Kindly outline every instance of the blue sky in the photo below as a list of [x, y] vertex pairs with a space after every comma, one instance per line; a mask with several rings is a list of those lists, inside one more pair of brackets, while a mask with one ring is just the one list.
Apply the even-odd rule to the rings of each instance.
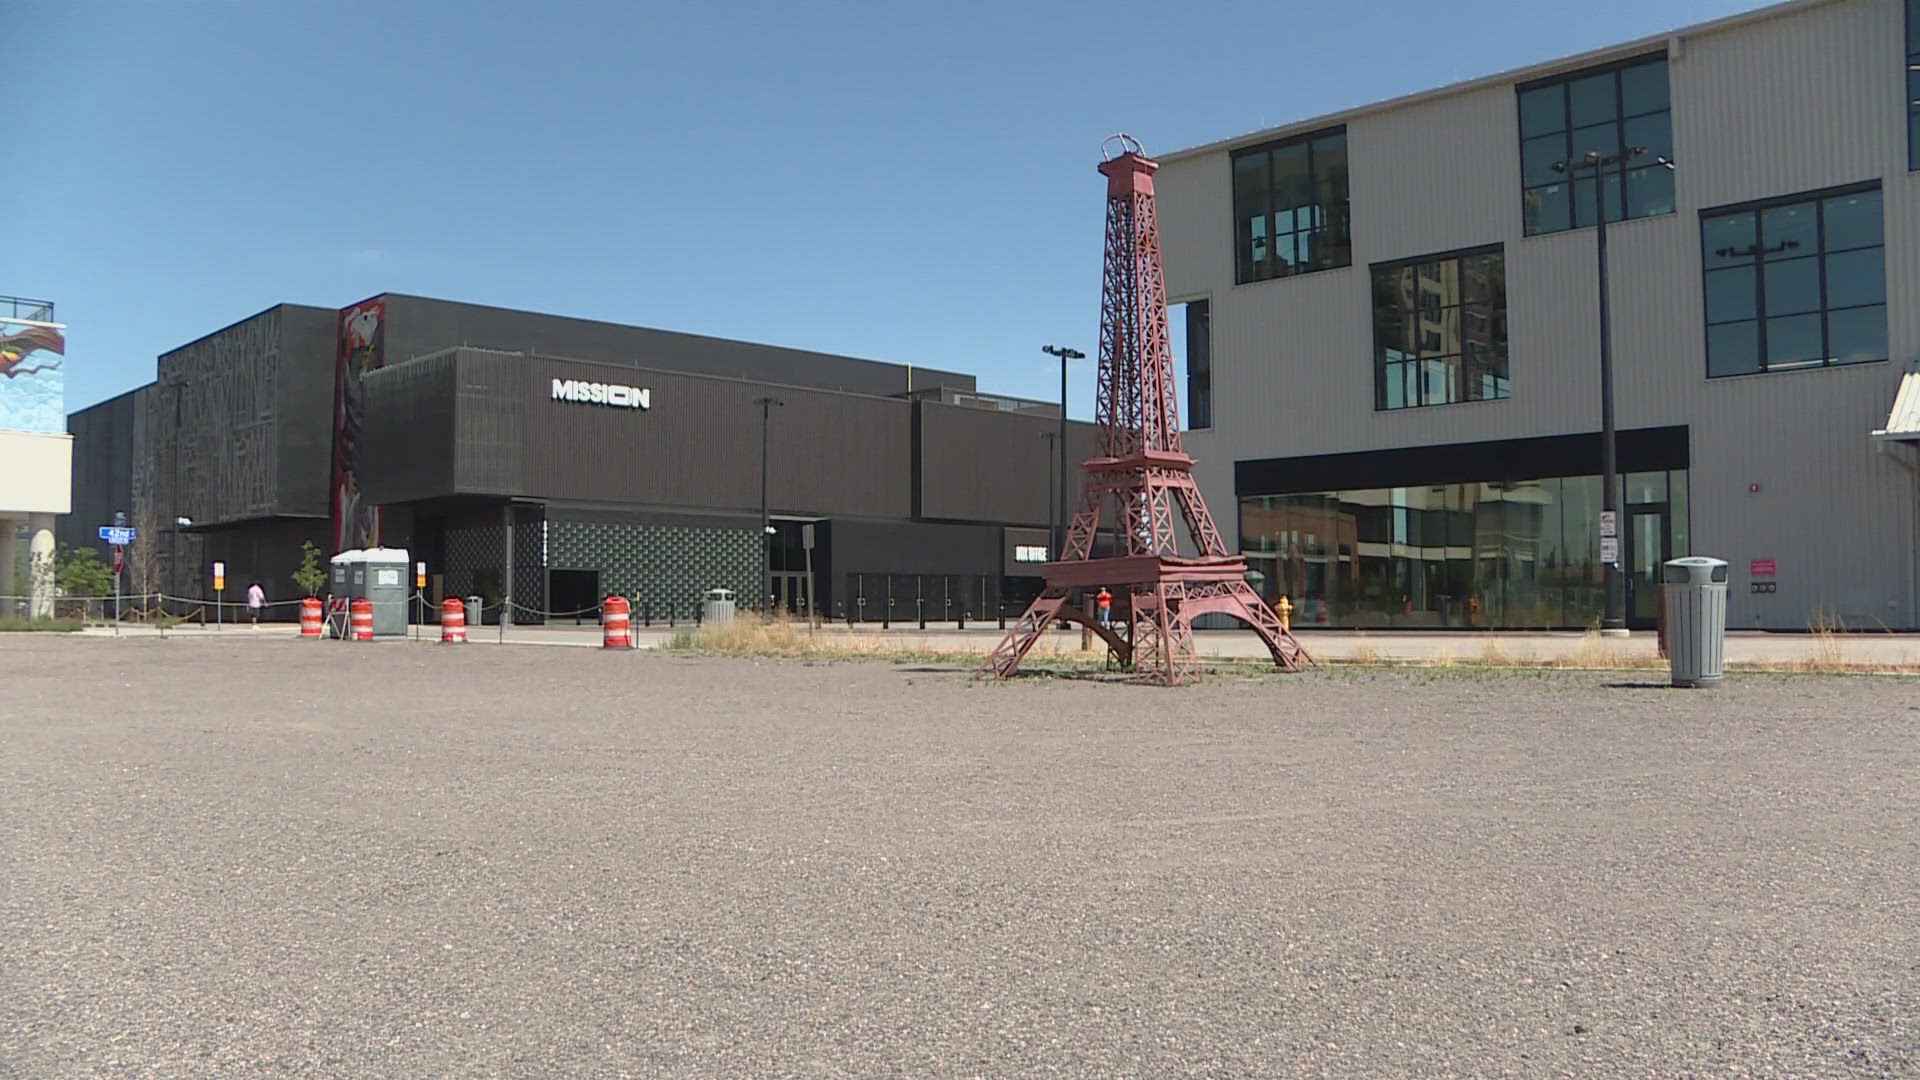
[[[12, 147], [0, 208], [13, 226], [0, 292], [53, 299], [69, 332], [68, 408], [82, 407], [150, 380], [155, 355], [283, 300], [336, 307], [388, 290], [674, 329], [975, 372], [985, 390], [1052, 399], [1058, 376], [1041, 343], [1096, 344], [1102, 186], [1093, 170], [1103, 136], [1126, 129], [1156, 152], [1175, 149], [1763, 6], [1750, 0], [1627, 0], [1573, 4], [1520, 0], [1214, 3], [628, 3], [127, 3], [0, 0], [0, 29], [15, 46], [8, 121]], [[1076, 370], [1071, 412], [1091, 412], [1091, 372]]]

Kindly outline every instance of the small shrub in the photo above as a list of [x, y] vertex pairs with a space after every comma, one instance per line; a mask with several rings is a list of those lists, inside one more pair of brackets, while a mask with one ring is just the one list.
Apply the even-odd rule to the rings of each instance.
[[76, 618], [52, 618], [0, 617], [0, 632], [46, 632], [65, 633], [78, 631], [84, 628], [83, 620]]

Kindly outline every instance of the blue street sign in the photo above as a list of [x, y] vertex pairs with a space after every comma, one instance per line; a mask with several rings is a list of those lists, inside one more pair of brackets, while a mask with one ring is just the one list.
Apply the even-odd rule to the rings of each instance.
[[98, 535], [100, 539], [114, 545], [124, 545], [132, 543], [135, 537], [136, 529], [128, 527], [100, 526], [98, 530]]

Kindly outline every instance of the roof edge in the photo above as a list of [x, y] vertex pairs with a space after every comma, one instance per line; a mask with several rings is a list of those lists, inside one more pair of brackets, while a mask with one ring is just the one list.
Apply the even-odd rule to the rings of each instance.
[[1522, 82], [1650, 51], [1675, 41], [1736, 28], [1753, 23], [1837, 3], [1843, 0], [1785, 0], [1771, 5], [1637, 39], [1353, 107], [1184, 148], [1154, 156], [1161, 163], [1181, 161], [1336, 124], [1425, 102], [1504, 84]]

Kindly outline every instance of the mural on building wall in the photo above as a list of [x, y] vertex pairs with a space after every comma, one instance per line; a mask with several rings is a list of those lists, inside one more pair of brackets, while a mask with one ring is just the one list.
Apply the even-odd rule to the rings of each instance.
[[[66, 432], [62, 370], [66, 342], [60, 330], [50, 326], [26, 325], [22, 322], [0, 322], [0, 429], [46, 433]], [[52, 305], [14, 306], [15, 318], [29, 322], [53, 322]]]
[[335, 552], [375, 546], [379, 541], [379, 508], [363, 503], [358, 477], [365, 415], [363, 376], [384, 366], [384, 297], [375, 297], [343, 310], [340, 316], [331, 496], [331, 514]]

